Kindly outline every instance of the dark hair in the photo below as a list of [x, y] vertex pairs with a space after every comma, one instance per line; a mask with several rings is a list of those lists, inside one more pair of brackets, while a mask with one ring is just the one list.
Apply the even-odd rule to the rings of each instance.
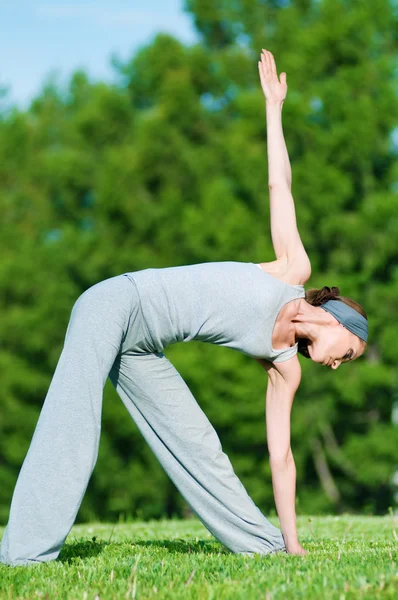
[[[337, 287], [331, 287], [325, 286], [320, 289], [311, 288], [305, 292], [305, 299], [311, 306], [320, 306], [331, 300], [337, 300], [343, 302], [361, 314], [365, 318], [367, 319], [367, 314], [361, 305], [352, 299], [340, 295], [340, 289]], [[298, 341], [298, 352], [307, 358], [311, 358], [308, 352], [308, 338], [300, 338]]]

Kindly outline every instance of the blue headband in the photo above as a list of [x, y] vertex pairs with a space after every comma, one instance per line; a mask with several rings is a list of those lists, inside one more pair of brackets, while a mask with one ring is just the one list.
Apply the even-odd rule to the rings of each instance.
[[343, 302], [338, 300], [330, 300], [320, 306], [320, 307], [334, 316], [343, 326], [366, 342], [368, 338], [368, 320], [360, 314], [360, 313]]

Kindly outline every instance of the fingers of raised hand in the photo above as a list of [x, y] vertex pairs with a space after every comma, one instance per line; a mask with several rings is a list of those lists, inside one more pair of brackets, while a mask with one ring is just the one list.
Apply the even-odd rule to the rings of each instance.
[[264, 49], [263, 48], [261, 56], [261, 61], [263, 68], [264, 75], [268, 79], [273, 79], [276, 75], [276, 66], [274, 58], [271, 52]]
[[274, 75], [277, 76], [277, 72], [275, 60], [273, 55], [271, 52], [267, 51], [271, 67], [271, 70]]
[[266, 77], [265, 75], [263, 66], [261, 60], [260, 62], [259, 60], [258, 65], [259, 70], [260, 78], [262, 85], [265, 85], [266, 83]]
[[267, 57], [265, 53], [266, 52], [262, 52], [261, 57], [261, 61], [263, 73], [265, 77], [269, 77], [270, 73], [270, 69], [268, 63]]

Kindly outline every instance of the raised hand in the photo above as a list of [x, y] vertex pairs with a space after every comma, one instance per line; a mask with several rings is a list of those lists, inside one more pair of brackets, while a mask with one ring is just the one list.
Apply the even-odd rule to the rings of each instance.
[[259, 74], [264, 95], [268, 104], [281, 104], [285, 99], [287, 92], [286, 73], [282, 72], [280, 75], [280, 81], [278, 78], [275, 61], [272, 53], [264, 49], [263, 48], [261, 56], [261, 61], [258, 62]]

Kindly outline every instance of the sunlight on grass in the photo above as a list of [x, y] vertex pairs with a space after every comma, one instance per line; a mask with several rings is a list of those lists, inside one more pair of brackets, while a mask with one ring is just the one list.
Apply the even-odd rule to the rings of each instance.
[[[80, 598], [84, 599], [157, 598], [222, 600], [231, 599], [319, 599], [398, 598], [397, 555], [398, 519], [391, 515], [383, 517], [368, 517], [344, 515], [337, 517], [297, 517], [300, 542], [309, 552], [305, 557], [282, 554], [247, 556], [232, 554], [212, 537], [198, 520], [168, 520], [111, 524], [95, 523], [74, 525], [57, 560], [37, 565], [12, 567], [0, 565], [0, 598]], [[271, 522], [278, 526], [278, 519], [270, 518]]]

